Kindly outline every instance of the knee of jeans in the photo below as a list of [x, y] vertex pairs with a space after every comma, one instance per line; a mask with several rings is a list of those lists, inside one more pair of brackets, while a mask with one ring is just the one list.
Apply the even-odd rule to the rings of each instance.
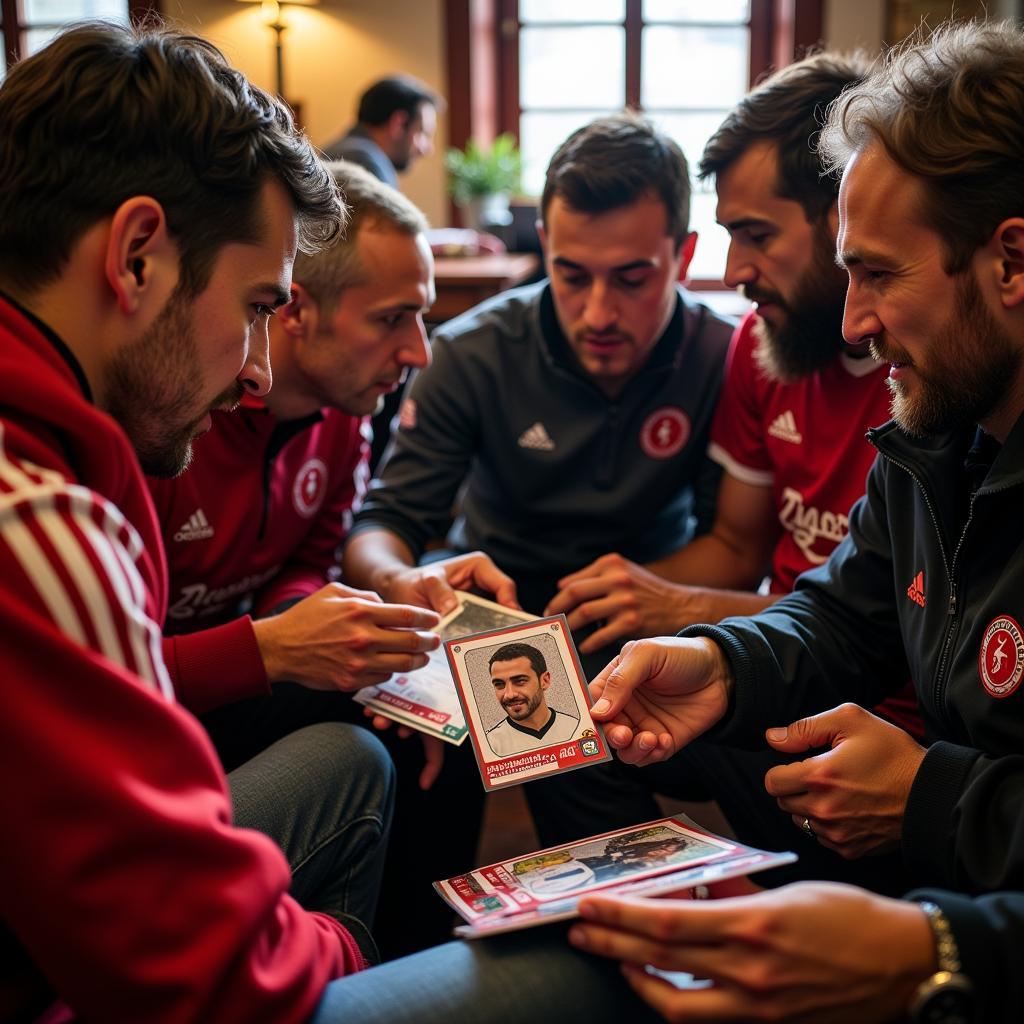
[[390, 818], [393, 805], [396, 773], [391, 756], [381, 742], [369, 729], [340, 722], [324, 722], [302, 731], [316, 733], [315, 741], [322, 751], [322, 763], [330, 763], [338, 778], [338, 790], [352, 791], [354, 786], [363, 790], [361, 803], [379, 804], [381, 815], [386, 825]]

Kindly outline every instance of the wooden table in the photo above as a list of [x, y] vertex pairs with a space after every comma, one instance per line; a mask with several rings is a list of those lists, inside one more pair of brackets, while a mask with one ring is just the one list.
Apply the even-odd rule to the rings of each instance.
[[438, 257], [435, 261], [435, 278], [437, 297], [426, 318], [431, 322], [439, 323], [458, 315], [485, 299], [522, 283], [540, 267], [540, 257], [533, 253], [506, 253], [508, 254], [458, 257]]

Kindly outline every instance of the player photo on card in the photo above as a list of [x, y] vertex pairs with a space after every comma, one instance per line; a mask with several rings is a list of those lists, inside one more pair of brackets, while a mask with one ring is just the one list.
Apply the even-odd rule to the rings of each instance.
[[444, 643], [485, 789], [494, 789], [609, 760], [611, 756], [602, 729], [591, 719], [589, 693], [564, 615], [491, 630]]
[[[383, 716], [455, 745], [462, 744], [467, 734], [466, 724], [443, 646], [428, 653], [428, 662], [423, 668], [409, 673], [397, 673], [384, 683], [361, 689], [353, 698]], [[440, 634], [442, 641], [522, 622], [535, 620], [536, 616], [502, 606], [467, 592], [456, 591], [459, 606], [443, 618], [434, 631]]]

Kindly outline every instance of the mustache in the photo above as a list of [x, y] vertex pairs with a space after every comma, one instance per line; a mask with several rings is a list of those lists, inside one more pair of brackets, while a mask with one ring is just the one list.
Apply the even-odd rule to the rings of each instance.
[[789, 308], [780, 294], [767, 291], [763, 291], [755, 287], [745, 285], [741, 285], [739, 291], [748, 301], [760, 304], [769, 304], [776, 305], [782, 308]]
[[240, 382], [235, 381], [232, 385], [217, 396], [211, 404], [210, 411], [218, 410], [223, 411], [234, 411], [240, 404], [246, 392], [245, 388]]
[[914, 366], [913, 361], [909, 354], [898, 347], [876, 337], [869, 342], [869, 351], [873, 359], [880, 362], [908, 366]]

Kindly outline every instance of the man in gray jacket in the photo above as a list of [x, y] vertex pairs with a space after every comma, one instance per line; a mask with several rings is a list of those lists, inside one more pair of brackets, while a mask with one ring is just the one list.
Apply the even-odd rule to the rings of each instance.
[[[429, 540], [446, 536], [447, 546], [461, 553], [479, 549], [515, 580], [523, 607], [540, 612], [563, 576], [614, 550], [645, 564], [674, 552], [711, 523], [719, 473], [704, 452], [732, 326], [686, 296], [680, 287], [697, 239], [689, 230], [690, 185], [685, 157], [674, 143], [636, 115], [623, 114], [596, 120], [570, 136], [550, 162], [541, 203], [541, 235], [549, 281], [501, 295], [446, 325], [434, 337], [434, 365], [417, 376], [402, 409], [394, 453], [359, 513], [345, 554], [345, 574], [351, 583], [447, 611], [455, 600], [445, 582], [426, 592], [418, 562]], [[459, 510], [449, 531], [450, 516], [461, 491]]]

